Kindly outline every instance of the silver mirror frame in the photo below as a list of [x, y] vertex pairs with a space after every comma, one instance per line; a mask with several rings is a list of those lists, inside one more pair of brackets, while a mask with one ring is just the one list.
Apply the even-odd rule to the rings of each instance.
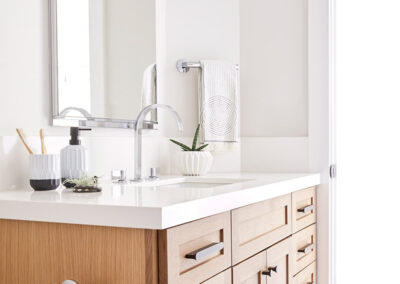
[[[49, 23], [51, 67], [50, 77], [52, 105], [52, 126], [77, 126], [96, 127], [111, 128], [134, 129], [136, 124], [136, 120], [115, 119], [107, 118], [99, 118], [90, 116], [88, 117], [71, 117], [66, 116], [68, 111], [63, 110], [63, 114], [61, 114], [58, 106], [58, 61], [57, 30], [57, 0], [49, 0]], [[156, 130], [158, 125], [158, 118], [157, 109], [151, 112], [151, 120], [144, 121], [143, 128]], [[157, 105], [157, 76], [156, 74], [155, 85], [155, 102], [152, 103]], [[70, 109], [80, 110], [72, 107], [72, 108]], [[133, 113], [132, 116], [137, 115]]]

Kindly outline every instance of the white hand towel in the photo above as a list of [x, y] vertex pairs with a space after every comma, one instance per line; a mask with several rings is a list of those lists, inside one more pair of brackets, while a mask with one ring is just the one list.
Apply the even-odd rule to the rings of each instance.
[[[147, 67], [146, 68], [143, 74], [142, 82], [141, 99], [141, 105], [142, 109], [147, 106], [156, 103], [156, 64], [152, 64]], [[152, 120], [151, 114], [148, 114], [145, 119], [148, 120]]]
[[199, 108], [200, 122], [202, 126], [202, 143], [211, 144], [209, 150], [224, 150], [230, 148], [233, 142], [238, 142], [238, 101], [237, 78], [237, 71], [234, 64], [221, 61], [205, 60], [201, 62], [201, 72], [199, 86]]

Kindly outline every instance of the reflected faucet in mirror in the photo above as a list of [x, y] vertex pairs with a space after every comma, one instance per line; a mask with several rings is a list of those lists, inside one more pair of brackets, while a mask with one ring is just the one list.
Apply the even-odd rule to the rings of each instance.
[[172, 113], [175, 117], [177, 122], [178, 130], [182, 132], [184, 128], [182, 121], [179, 115], [171, 106], [163, 104], [152, 104], [142, 109], [142, 110], [137, 117], [135, 126], [134, 131], [135, 131], [134, 140], [134, 172], [135, 176], [133, 182], [142, 182], [146, 180], [142, 176], [142, 133], [144, 122], [146, 116], [149, 112], [158, 108], [162, 108]]
[[59, 113], [59, 118], [63, 118], [67, 117], [70, 112], [72, 111], [76, 111], [80, 113], [83, 117], [89, 119], [87, 118], [92, 118], [92, 116], [89, 112], [82, 108], [76, 107], [68, 107]]

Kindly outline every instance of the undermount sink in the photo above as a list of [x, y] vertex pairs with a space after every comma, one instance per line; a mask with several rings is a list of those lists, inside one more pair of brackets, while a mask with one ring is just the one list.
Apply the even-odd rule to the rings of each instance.
[[155, 187], [158, 189], [172, 189], [174, 188], [179, 189], [183, 189], [187, 188], [189, 189], [213, 188], [226, 185], [230, 185], [247, 181], [250, 181], [247, 179], [223, 178], [213, 178], [191, 177], [179, 177], [175, 178], [170, 178], [162, 179], [154, 181], [150, 181], [139, 184], [132, 184], [133, 186], [148, 187]]

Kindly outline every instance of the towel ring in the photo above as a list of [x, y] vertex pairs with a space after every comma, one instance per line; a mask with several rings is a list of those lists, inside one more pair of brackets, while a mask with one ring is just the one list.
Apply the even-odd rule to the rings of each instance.
[[[176, 69], [177, 67], [178, 72], [182, 73], [186, 73], [192, 68], [201, 68], [201, 63], [199, 62], [191, 62], [184, 59], [179, 59], [176, 64]], [[239, 69], [239, 65], [237, 65], [235, 67], [237, 71]]]

